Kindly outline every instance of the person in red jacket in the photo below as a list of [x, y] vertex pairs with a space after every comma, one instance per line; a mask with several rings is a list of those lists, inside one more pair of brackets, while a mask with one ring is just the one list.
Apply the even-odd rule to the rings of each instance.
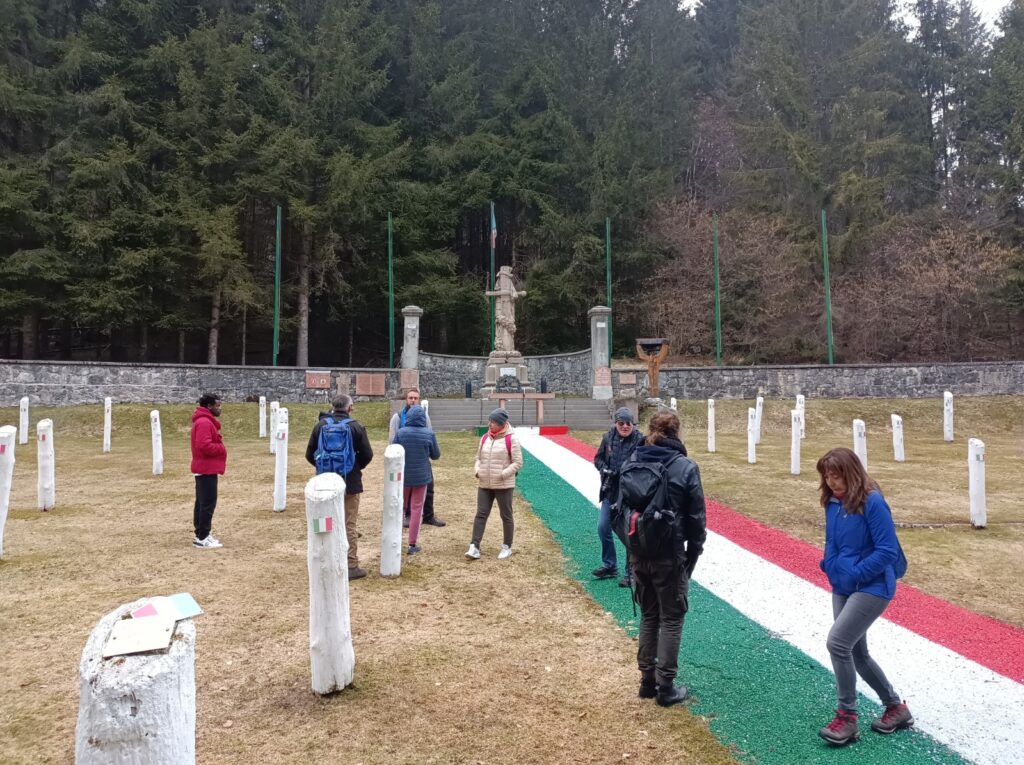
[[221, 424], [218, 420], [221, 410], [222, 399], [213, 394], [202, 394], [192, 418], [191, 441], [191, 471], [195, 477], [196, 495], [193, 518], [195, 535], [193, 541], [195, 547], [203, 549], [221, 548], [223, 544], [211, 534], [212, 519], [217, 501], [218, 475], [225, 474], [227, 451], [220, 432]]

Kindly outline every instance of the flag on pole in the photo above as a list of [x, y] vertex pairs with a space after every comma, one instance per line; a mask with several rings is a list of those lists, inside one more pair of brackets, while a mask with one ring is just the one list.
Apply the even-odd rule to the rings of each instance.
[[496, 248], [497, 232], [496, 222], [493, 203], [492, 202], [490, 211], [491, 215], [490, 226], [490, 245], [492, 249]]

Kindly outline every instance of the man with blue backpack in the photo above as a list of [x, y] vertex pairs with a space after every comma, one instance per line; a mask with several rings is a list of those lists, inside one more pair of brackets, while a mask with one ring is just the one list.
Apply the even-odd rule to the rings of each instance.
[[360, 497], [363, 491], [362, 471], [372, 460], [373, 452], [364, 426], [352, 418], [353, 400], [349, 395], [339, 395], [332, 400], [332, 412], [322, 413], [310, 436], [305, 455], [308, 462], [315, 467], [317, 473], [334, 472], [342, 476], [346, 481], [345, 514], [346, 535], [349, 543], [348, 558], [349, 580], [360, 579], [368, 574], [359, 566], [357, 521]]

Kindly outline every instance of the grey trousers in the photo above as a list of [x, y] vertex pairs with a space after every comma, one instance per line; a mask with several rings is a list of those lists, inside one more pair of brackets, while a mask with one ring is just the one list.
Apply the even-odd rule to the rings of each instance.
[[637, 657], [638, 667], [644, 679], [654, 677], [659, 686], [671, 686], [677, 674], [679, 650], [684, 619], [688, 608], [688, 578], [684, 566], [671, 561], [639, 560], [632, 562], [636, 600], [641, 610], [641, 620], [639, 628]]
[[885, 705], [899, 703], [900, 699], [882, 670], [869, 654], [866, 633], [869, 628], [885, 610], [889, 603], [886, 599], [864, 593], [855, 593], [850, 596], [832, 595], [834, 620], [827, 639], [827, 644], [836, 678], [838, 706], [841, 710], [855, 712], [857, 708], [856, 680], [857, 674], [871, 687]]
[[511, 547], [513, 542], [514, 526], [512, 508], [514, 488], [500, 489], [490, 489], [478, 488], [477, 509], [472, 532], [472, 543], [479, 547], [484, 533], [486, 524], [495, 500], [497, 500], [498, 507], [503, 527], [503, 543]]

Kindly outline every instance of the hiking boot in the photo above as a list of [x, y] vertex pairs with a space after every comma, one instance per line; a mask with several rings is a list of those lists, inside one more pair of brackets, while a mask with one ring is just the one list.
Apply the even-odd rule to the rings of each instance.
[[350, 581], [359, 579], [367, 577], [367, 571], [360, 567], [356, 566], [348, 568], [348, 577]]
[[205, 539], [201, 540], [196, 537], [193, 540], [193, 546], [202, 549], [214, 549], [223, 547], [222, 543], [211, 536], [207, 536]]
[[496, 558], [500, 560], [506, 559], [512, 555], [512, 549], [510, 545], [502, 544], [501, 548]]
[[914, 720], [906, 704], [901, 702], [887, 705], [885, 711], [882, 716], [872, 721], [871, 726], [872, 730], [884, 734], [891, 734], [897, 730], [910, 727], [914, 724]]
[[831, 744], [837, 746], [842, 746], [858, 739], [860, 735], [858, 726], [857, 713], [845, 710], [837, 709], [833, 720], [819, 731], [819, 736]]
[[655, 698], [657, 694], [657, 687], [655, 679], [653, 676], [642, 676], [639, 688], [638, 697], [645, 699]]
[[422, 547], [417, 544], [411, 544], [408, 547], [407, 555], [411, 556], [418, 553], [422, 551]]
[[600, 580], [612, 578], [617, 575], [617, 567], [601, 566], [594, 569], [591, 573], [593, 577]]
[[423, 520], [423, 524], [438, 527], [443, 527], [447, 525], [445, 521], [441, 519], [436, 516], [432, 516], [431, 518]]
[[478, 560], [481, 556], [481, 553], [479, 549], [476, 545], [471, 543], [468, 549], [465, 554], [466, 559]]
[[687, 687], [682, 685], [678, 686], [672, 685], [663, 686], [659, 684], [656, 691], [656, 702], [659, 706], [666, 707], [683, 702], [687, 699], [689, 695]]

